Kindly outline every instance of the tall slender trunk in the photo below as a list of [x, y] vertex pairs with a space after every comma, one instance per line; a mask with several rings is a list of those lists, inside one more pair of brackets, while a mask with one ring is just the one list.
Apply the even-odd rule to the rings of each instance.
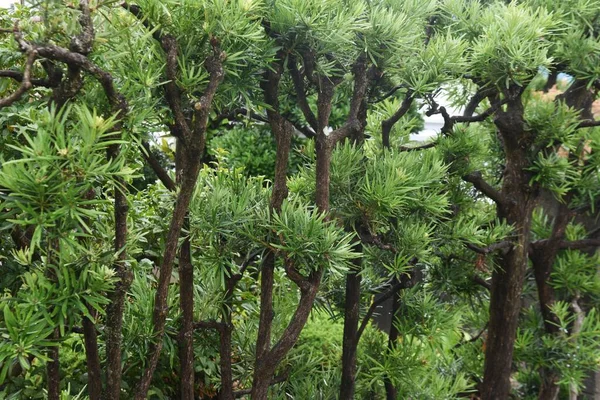
[[182, 314], [181, 328], [179, 334], [180, 375], [181, 383], [181, 400], [194, 400], [194, 360], [193, 341], [194, 325], [193, 314], [194, 298], [193, 294], [194, 282], [194, 274], [191, 253], [191, 244], [188, 236], [181, 245], [179, 256], [179, 274], [180, 296], [180, 306]]
[[[100, 400], [102, 393], [102, 382], [100, 362], [98, 350], [98, 343], [95, 322], [84, 316], [83, 321], [84, 342], [86, 353], [86, 360], [88, 376], [88, 395], [91, 400]], [[92, 316], [96, 316], [96, 311], [90, 306], [87, 307]]]
[[153, 313], [153, 321], [155, 342], [151, 346], [150, 351], [151, 355], [136, 390], [135, 399], [140, 400], [145, 399], [151, 383], [154, 372], [158, 363], [163, 344], [163, 339], [168, 311], [167, 303], [168, 291], [172, 273], [173, 264], [177, 253], [179, 238], [194, 190], [200, 167], [199, 155], [189, 148], [185, 152], [186, 162], [182, 168], [185, 172], [181, 184], [166, 240], [166, 246], [160, 268], [160, 272]]
[[59, 329], [55, 328], [52, 337], [53, 341], [56, 342], [56, 346], [50, 347], [48, 351], [48, 356], [50, 360], [47, 364], [46, 368], [47, 374], [47, 378], [48, 400], [60, 400], [60, 375], [59, 352], [59, 344], [58, 340], [60, 339]]
[[219, 400], [234, 400], [231, 353], [232, 351], [232, 320], [231, 312], [233, 305], [232, 301], [235, 288], [237, 281], [233, 275], [230, 267], [228, 270], [228, 277], [226, 281], [226, 288], [225, 299], [221, 315], [220, 344], [220, 362], [221, 384], [221, 389], [219, 395]]
[[[361, 280], [360, 269], [362, 257], [352, 261], [355, 269], [348, 272], [346, 279], [345, 306], [344, 311], [345, 318], [344, 323], [342, 365], [342, 373], [340, 391], [340, 400], [352, 400], [354, 397], [356, 373], [358, 338], [358, 327], [360, 316], [360, 296]], [[359, 240], [355, 245], [354, 251], [362, 252], [362, 244]]]
[[[400, 301], [401, 291], [397, 291], [392, 298], [392, 302], [391, 321], [389, 334], [388, 339], [388, 352], [392, 352], [395, 346], [398, 339], [399, 333], [396, 323], [396, 319], [399, 317], [400, 305]], [[386, 392], [386, 400], [396, 400], [397, 396], [397, 390], [393, 384], [387, 374], [384, 378], [384, 384]], [[396, 285], [400, 282], [396, 279], [394, 279], [392, 285]]]

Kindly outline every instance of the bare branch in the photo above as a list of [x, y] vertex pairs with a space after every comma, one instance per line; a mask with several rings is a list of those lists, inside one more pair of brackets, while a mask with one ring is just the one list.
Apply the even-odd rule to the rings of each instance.
[[367, 312], [363, 318], [360, 326], [357, 332], [356, 337], [356, 342], [358, 343], [363, 333], [375, 310], [378, 306], [382, 304], [396, 294], [400, 290], [406, 286], [406, 282], [400, 281], [394, 285], [389, 288], [383, 295], [376, 300], [372, 302]]
[[600, 120], [584, 120], [578, 124], [577, 128], [583, 128], [596, 127], [600, 126]]
[[489, 198], [498, 204], [505, 204], [506, 200], [505, 196], [499, 191], [493, 187], [487, 182], [483, 178], [481, 172], [476, 171], [462, 177], [464, 181], [472, 183], [476, 189], [477, 189]]
[[495, 251], [509, 248], [514, 244], [509, 241], [502, 241], [497, 243], [492, 244], [486, 247], [479, 247], [470, 243], [465, 243], [466, 247], [475, 252], [481, 254], [486, 255]]
[[[600, 238], [594, 238], [590, 239], [584, 239], [573, 241], [560, 241], [557, 247], [561, 249], [567, 249], [576, 250], [586, 249], [594, 247], [600, 247]], [[532, 243], [531, 245], [535, 248], [543, 247], [548, 243], [550, 239], [543, 239]]]
[[382, 141], [385, 148], [390, 148], [390, 135], [392, 128], [409, 110], [412, 103], [414, 99], [412, 92], [409, 91], [403, 101], [399, 109], [389, 118], [385, 120], [381, 123], [382, 129]]
[[37, 52], [33, 49], [27, 50], [27, 59], [25, 65], [24, 71], [22, 77], [21, 84], [17, 90], [10, 95], [4, 98], [0, 99], [0, 108], [6, 107], [11, 105], [15, 102], [19, 100], [25, 93], [28, 90], [32, 87], [31, 76], [31, 70], [34, 62], [37, 56]]
[[[288, 378], [288, 373], [286, 373], [281, 375], [274, 377], [271, 381], [269, 385], [271, 386], [280, 383], [285, 382]], [[244, 390], [235, 391], [234, 393], [234, 397], [236, 398], [240, 398], [251, 393], [253, 389], [242, 389]]]
[[397, 149], [402, 152], [416, 151], [423, 150], [435, 147], [437, 144], [436, 140], [431, 142], [423, 145], [417, 146], [401, 146]]
[[474, 274], [471, 278], [472, 281], [482, 287], [489, 291], [491, 291], [491, 284], [480, 276], [476, 274]]
[[296, 60], [294, 56], [290, 56], [288, 60], [288, 66], [294, 85], [298, 105], [303, 113], [306, 120], [310, 127], [315, 131], [318, 129], [317, 119], [308, 102], [306, 96], [306, 89], [304, 85], [304, 77], [297, 68]]
[[171, 191], [176, 191], [176, 185], [175, 183], [153, 154], [147, 141], [141, 141], [142, 149], [141, 153], [146, 161], [150, 166], [164, 186]]

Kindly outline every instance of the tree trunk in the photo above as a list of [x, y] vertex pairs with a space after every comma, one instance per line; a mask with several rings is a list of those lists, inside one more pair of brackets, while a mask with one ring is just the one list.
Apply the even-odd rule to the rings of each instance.
[[193, 314], [194, 298], [193, 294], [194, 282], [194, 274], [191, 255], [191, 245], [188, 236], [182, 244], [179, 255], [179, 273], [180, 295], [180, 306], [182, 314], [182, 320], [179, 335], [180, 368], [181, 390], [181, 400], [194, 400], [194, 358], [193, 343], [194, 325]]
[[511, 390], [510, 382], [514, 345], [521, 306], [522, 287], [528, 262], [528, 254], [530, 246], [530, 233], [532, 213], [535, 206], [537, 194], [535, 189], [529, 185], [529, 177], [526, 169], [530, 166], [527, 152], [531, 145], [532, 137], [524, 128], [523, 107], [519, 96], [509, 93], [513, 99], [508, 101], [506, 112], [500, 112], [495, 121], [503, 141], [506, 163], [501, 194], [503, 199], [498, 206], [498, 217], [514, 227], [513, 245], [506, 253], [499, 257], [499, 266], [493, 271], [490, 302], [490, 317], [486, 347], [482, 398], [486, 400], [508, 400]]
[[58, 341], [60, 337], [59, 331], [56, 327], [52, 335], [52, 339], [56, 342], [56, 346], [50, 347], [48, 351], [48, 357], [51, 359], [48, 362], [46, 367], [47, 373], [48, 400], [60, 400], [60, 375], [59, 352], [59, 343]]
[[[401, 292], [397, 291], [392, 298], [391, 324], [388, 339], [388, 350], [391, 354], [395, 346], [398, 339], [399, 333], [396, 323], [395, 324], [396, 320], [399, 316], [400, 304], [400, 300]], [[384, 378], [384, 384], [386, 392], [386, 400], [397, 400], [397, 391], [395, 387], [387, 375]], [[396, 279], [394, 279], [392, 285], [396, 285], [400, 282]]]
[[[360, 269], [361, 259], [354, 259], [353, 263], [356, 269], [348, 272], [346, 278], [345, 311], [343, 342], [342, 367], [342, 373], [340, 391], [340, 400], [351, 400], [354, 398], [356, 369], [356, 357], [358, 342], [357, 333], [360, 316], [360, 292], [361, 282]], [[355, 246], [355, 251], [361, 252], [362, 246], [359, 241]]]
[[[102, 393], [102, 382], [100, 362], [98, 351], [98, 343], [95, 322], [84, 316], [83, 321], [84, 340], [86, 353], [86, 358], [88, 377], [88, 382], [87, 389], [90, 400], [100, 400]], [[88, 306], [88, 309], [92, 316], [96, 315], [95, 311], [92, 307]]]
[[155, 299], [153, 314], [154, 338], [155, 342], [151, 345], [150, 354], [146, 369], [143, 373], [136, 391], [135, 400], [141, 400], [145, 399], [152, 380], [152, 376], [157, 365], [162, 348], [164, 333], [168, 311], [167, 304], [168, 290], [171, 278], [173, 265], [178, 248], [179, 238], [195, 187], [200, 167], [200, 152], [190, 147], [185, 148], [185, 160], [181, 170], [186, 172], [182, 177], [180, 191], [177, 198], [166, 241], [165, 250], [160, 268], [160, 274]]
[[234, 276], [230, 268], [228, 268], [227, 273], [225, 299], [221, 316], [222, 322], [222, 326], [220, 330], [220, 362], [221, 384], [221, 389], [219, 395], [219, 400], [233, 400], [234, 398], [231, 355], [232, 351], [232, 318], [231, 313], [233, 306], [233, 298], [235, 287], [238, 281]]

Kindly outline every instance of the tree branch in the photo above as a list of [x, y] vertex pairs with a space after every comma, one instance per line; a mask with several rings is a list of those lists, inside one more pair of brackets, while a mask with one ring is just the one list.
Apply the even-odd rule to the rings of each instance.
[[172, 191], [176, 191], [176, 185], [175, 183], [153, 154], [147, 141], [141, 141], [142, 149], [141, 153], [144, 158], [148, 164], [156, 174], [159, 179], [168, 190]]
[[487, 182], [484, 180], [480, 171], [476, 171], [462, 177], [464, 181], [472, 183], [476, 189], [477, 189], [493, 201], [498, 204], [505, 204], [506, 200], [505, 196], [499, 191], [493, 187]]
[[[284, 382], [288, 379], [288, 375], [290, 374], [286, 373], [281, 375], [280, 375], [273, 378], [270, 383], [269, 386]], [[234, 393], [234, 397], [236, 398], [240, 398], [251, 393], [253, 389], [242, 389], [244, 390], [235, 391]]]
[[600, 120], [584, 120], [578, 124], [577, 128], [583, 128], [596, 127], [600, 126]]
[[385, 148], [390, 148], [390, 134], [393, 127], [409, 110], [412, 103], [414, 99], [413, 95], [410, 90], [407, 94], [398, 110], [389, 118], [381, 122], [382, 132], [382, 141]]
[[290, 56], [288, 60], [288, 66], [295, 90], [298, 105], [304, 115], [305, 119], [314, 132], [318, 129], [318, 125], [316, 117], [309, 105], [306, 96], [306, 89], [304, 85], [304, 78], [298, 69], [297, 66], [295, 57]]
[[360, 326], [357, 332], [356, 337], [356, 344], [358, 344], [363, 333], [375, 310], [378, 306], [382, 304], [396, 294], [400, 290], [404, 288], [407, 282], [399, 281], [394, 285], [389, 288], [383, 295], [376, 300], [372, 302], [367, 312], [363, 318]]
[[502, 242], [495, 243], [483, 248], [477, 246], [470, 243], [465, 243], [466, 247], [475, 252], [481, 254], [486, 255], [493, 252], [497, 250], [505, 249], [510, 247], [514, 244], [509, 241], [500, 241]]
[[416, 151], [423, 150], [435, 147], [437, 144], [436, 140], [431, 142], [423, 145], [417, 146], [401, 146], [397, 149], [402, 152]]
[[10, 95], [4, 98], [0, 98], [0, 109], [11, 105], [15, 102], [19, 100], [25, 93], [28, 90], [32, 87], [31, 76], [31, 71], [33, 64], [37, 57], [37, 53], [35, 49], [28, 49], [27, 52], [27, 59], [25, 64], [24, 71], [22, 77], [21, 84], [17, 90]]
[[[559, 241], [557, 247], [561, 249], [569, 249], [573, 250], [575, 249], [579, 250], [594, 247], [600, 247], [600, 238], [594, 238], [590, 239], [584, 239], [573, 241]], [[542, 247], [549, 243], [550, 239], [545, 239], [536, 241], [531, 244], [535, 248]]]

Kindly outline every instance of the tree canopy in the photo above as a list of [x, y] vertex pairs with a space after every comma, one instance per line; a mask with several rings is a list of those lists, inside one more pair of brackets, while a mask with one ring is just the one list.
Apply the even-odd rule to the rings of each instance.
[[[0, 9], [0, 398], [99, 399], [380, 399], [568, 399], [598, 393], [600, 356], [600, 228], [600, 120], [595, 119], [600, 82], [600, 0], [495, 0], [140, 0], [135, 2], [43, 0]], [[423, 127], [423, 116], [441, 115], [444, 125], [434, 138], [422, 143], [410, 139]], [[451, 116], [444, 97], [462, 113]]]

